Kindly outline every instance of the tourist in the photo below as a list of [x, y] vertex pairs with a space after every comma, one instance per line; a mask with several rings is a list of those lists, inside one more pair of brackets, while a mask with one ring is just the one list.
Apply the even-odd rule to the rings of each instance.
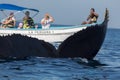
[[54, 18], [49, 14], [47, 12], [47, 15], [46, 13], [44, 17], [41, 21], [42, 29], [49, 29], [50, 25], [50, 24], [54, 22]]
[[23, 27], [23, 23], [20, 22], [18, 25], [18, 29], [22, 29]]
[[25, 12], [25, 17], [23, 19], [23, 29], [28, 29], [34, 27], [34, 22], [32, 18], [30, 16], [30, 12], [28, 11]]
[[98, 18], [98, 14], [96, 13], [94, 8], [91, 8], [90, 13], [90, 14], [87, 19], [87, 21], [85, 21], [81, 24], [85, 25], [83, 24], [89, 24], [96, 23]]
[[6, 20], [2, 22], [2, 27], [4, 28], [8, 28], [6, 27], [10, 28], [14, 27], [16, 25], [16, 21], [14, 17], [14, 13], [12, 12], [8, 15], [10, 16], [6, 19], [4, 19]]

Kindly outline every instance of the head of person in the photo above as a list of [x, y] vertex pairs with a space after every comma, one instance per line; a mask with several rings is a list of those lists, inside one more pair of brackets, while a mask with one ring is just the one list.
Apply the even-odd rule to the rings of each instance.
[[23, 27], [23, 23], [19, 23], [18, 27], [19, 29]]
[[8, 15], [11, 17], [15, 16], [14, 15], [14, 13], [12, 12]]
[[27, 10], [25, 13], [26, 16], [29, 16], [30, 14], [29, 10], [28, 12]]
[[90, 10], [90, 13], [94, 13], [95, 11], [94, 7], [93, 9], [92, 7]]
[[47, 21], [50, 17], [49, 16], [49, 14], [45, 14], [45, 16], [44, 16]]

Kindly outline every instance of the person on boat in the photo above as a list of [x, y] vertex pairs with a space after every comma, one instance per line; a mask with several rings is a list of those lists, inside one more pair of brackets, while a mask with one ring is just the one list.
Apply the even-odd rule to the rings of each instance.
[[49, 14], [47, 12], [44, 17], [41, 21], [42, 29], [49, 29], [50, 25], [50, 24], [54, 22], [54, 18]]
[[87, 21], [84, 21], [82, 24], [82, 25], [87, 24], [89, 24], [96, 23], [99, 15], [96, 13], [94, 8], [91, 8], [90, 10], [90, 14], [87, 19]]
[[18, 25], [18, 29], [22, 29], [23, 27], [23, 23], [21, 21]]
[[23, 29], [28, 29], [33, 27], [34, 26], [34, 22], [32, 18], [30, 16], [30, 12], [28, 11], [25, 12], [25, 17], [23, 19]]
[[14, 13], [12, 11], [9, 15], [9, 16], [6, 20], [2, 22], [2, 27], [4, 28], [8, 28], [6, 27], [10, 28], [14, 27], [16, 25], [16, 21], [14, 17]]

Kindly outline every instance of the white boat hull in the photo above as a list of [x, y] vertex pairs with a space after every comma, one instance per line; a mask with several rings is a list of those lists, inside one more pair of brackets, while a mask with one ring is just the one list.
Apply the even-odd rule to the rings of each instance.
[[54, 28], [46, 29], [13, 29], [15, 28], [11, 29], [13, 28], [9, 29], [0, 29], [0, 35], [3, 36], [15, 34], [27, 35], [27, 36], [39, 39], [39, 40], [43, 40], [47, 42], [62, 42], [63, 41], [70, 36], [77, 32], [86, 28], [87, 27], [74, 26], [74, 27], [60, 28], [52, 29]]

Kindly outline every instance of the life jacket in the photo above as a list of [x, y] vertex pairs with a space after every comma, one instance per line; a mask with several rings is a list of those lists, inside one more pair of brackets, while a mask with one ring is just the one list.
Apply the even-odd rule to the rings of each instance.
[[32, 28], [34, 26], [34, 22], [32, 18], [30, 17], [27, 18], [29, 19], [24, 19], [23, 22], [23, 28], [28, 29], [28, 28]]
[[90, 21], [96, 23], [97, 21], [98, 16], [97, 16], [93, 14], [91, 15], [90, 16]]

